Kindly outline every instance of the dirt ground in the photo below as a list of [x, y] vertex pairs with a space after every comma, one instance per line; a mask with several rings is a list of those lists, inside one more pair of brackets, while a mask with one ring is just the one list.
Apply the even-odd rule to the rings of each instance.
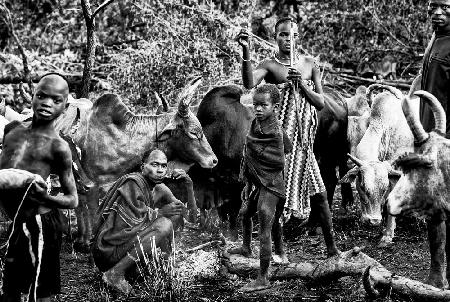
[[[176, 238], [176, 270], [172, 280], [175, 296], [155, 297], [151, 292], [161, 284], [148, 284], [140, 278], [134, 284], [134, 292], [127, 297], [105, 286], [101, 279], [101, 274], [90, 261], [87, 255], [73, 252], [70, 243], [66, 237], [61, 257], [62, 293], [52, 301], [103, 301], [107, 302], [124, 301], [252, 301], [366, 301], [361, 282], [358, 278], [347, 277], [325, 284], [306, 282], [301, 280], [275, 281], [271, 289], [257, 294], [241, 294], [238, 289], [251, 280], [245, 277], [232, 280], [220, 277], [217, 250], [213, 247], [187, 254], [184, 250], [210, 240], [215, 235], [210, 232], [202, 231], [195, 227], [186, 227]], [[426, 279], [429, 263], [429, 255], [425, 225], [422, 221], [412, 218], [401, 218], [398, 222], [398, 227], [394, 241], [390, 247], [382, 249], [375, 246], [381, 234], [381, 229], [363, 227], [359, 222], [359, 210], [355, 204], [347, 214], [340, 207], [339, 195], [335, 197], [333, 219], [338, 246], [343, 252], [357, 246], [362, 247], [364, 252], [375, 259], [396, 274], [422, 281]], [[285, 239], [290, 261], [304, 261], [310, 259], [325, 259], [323, 240], [321, 236], [312, 236], [300, 231], [296, 226], [297, 221], [292, 221], [285, 226]], [[389, 301], [410, 301], [392, 295]]]

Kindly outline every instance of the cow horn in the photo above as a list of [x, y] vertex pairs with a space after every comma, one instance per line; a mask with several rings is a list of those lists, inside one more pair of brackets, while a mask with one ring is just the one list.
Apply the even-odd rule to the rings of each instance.
[[372, 104], [372, 99], [371, 99], [373, 91], [376, 89], [383, 89], [387, 90], [392, 93], [395, 97], [399, 99], [403, 99], [403, 93], [399, 90], [396, 88], [392, 86], [380, 84], [373, 84], [368, 87], [367, 92], [369, 102]]
[[371, 266], [368, 266], [364, 272], [363, 277], [363, 285], [366, 292], [370, 298], [374, 299], [380, 296], [380, 293], [376, 290], [372, 284], [371, 280], [370, 273]]
[[154, 91], [154, 94], [157, 101], [159, 107], [161, 105], [163, 107], [163, 111], [168, 113], [169, 107], [167, 100], [161, 95], [158, 92]]
[[403, 100], [402, 103], [402, 110], [404, 114], [408, 124], [413, 134], [415, 141], [417, 144], [421, 144], [426, 141], [429, 137], [429, 135], [424, 129], [419, 119], [414, 113], [412, 109], [412, 106], [410, 102], [410, 98], [406, 96]]
[[202, 78], [201, 77], [197, 77], [191, 81], [190, 82], [181, 92], [178, 97], [179, 105], [179, 114], [182, 116], [186, 116], [188, 113], [188, 108], [193, 98], [194, 92], [200, 84], [202, 82]]
[[364, 163], [362, 160], [361, 160], [357, 158], [349, 153], [347, 153], [347, 155], [350, 159], [351, 160], [359, 167], [360, 167], [365, 164]]
[[414, 92], [420, 90], [422, 77], [421, 75], [418, 75], [413, 81], [410, 87], [410, 89], [408, 93], [408, 97], [411, 98], [413, 97]]
[[414, 92], [414, 95], [421, 97], [426, 100], [427, 104], [428, 103], [432, 110], [435, 121], [435, 128], [440, 134], [445, 135], [446, 131], [446, 115], [444, 110], [441, 104], [437, 98], [432, 94], [426, 91], [421, 90]]

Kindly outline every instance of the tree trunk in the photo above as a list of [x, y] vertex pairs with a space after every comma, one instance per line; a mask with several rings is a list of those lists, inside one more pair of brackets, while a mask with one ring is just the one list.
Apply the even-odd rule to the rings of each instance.
[[95, 41], [94, 22], [92, 19], [90, 22], [86, 22], [87, 31], [87, 35], [86, 54], [81, 88], [77, 94], [77, 98], [89, 98], [89, 91], [90, 83], [92, 75], [92, 68], [94, 63], [95, 55], [95, 46], [96, 48]]

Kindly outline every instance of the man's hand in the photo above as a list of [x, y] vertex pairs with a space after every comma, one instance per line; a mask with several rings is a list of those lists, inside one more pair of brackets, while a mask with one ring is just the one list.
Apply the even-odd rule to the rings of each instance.
[[242, 29], [240, 33], [237, 35], [236, 40], [239, 44], [240, 45], [244, 48], [248, 48], [250, 44], [250, 36], [248, 31], [244, 29]]
[[289, 68], [288, 73], [287, 79], [290, 80], [301, 81], [302, 79], [302, 75], [300, 71], [299, 71], [295, 68]]
[[187, 183], [192, 183], [192, 180], [188, 174], [182, 169], [174, 169], [171, 175], [171, 178], [177, 180], [183, 180]]
[[180, 215], [181, 217], [186, 210], [184, 205], [181, 201], [177, 200], [165, 205], [159, 209], [159, 217], [163, 217], [170, 218], [171, 216]]

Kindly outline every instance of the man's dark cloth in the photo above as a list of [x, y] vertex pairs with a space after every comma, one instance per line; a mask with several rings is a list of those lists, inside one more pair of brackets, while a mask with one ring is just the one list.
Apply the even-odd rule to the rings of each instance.
[[98, 213], [101, 213], [94, 232], [94, 236], [92, 247], [92, 252], [96, 266], [103, 272], [109, 269], [126, 256], [129, 251], [134, 247], [138, 236], [143, 237], [147, 233], [153, 230], [151, 225], [155, 218], [154, 205], [154, 201], [152, 197], [153, 184], [147, 181], [141, 173], [132, 173], [122, 177], [114, 183], [103, 199]]
[[292, 148], [291, 143], [281, 127], [276, 117], [272, 116], [261, 122], [256, 119], [253, 120], [248, 134], [246, 138], [246, 143], [243, 170], [243, 174], [248, 180], [256, 185], [262, 185], [271, 193], [281, 198], [285, 198], [284, 168], [285, 162], [285, 153], [289, 153]]
[[[432, 39], [429, 44], [424, 57], [421, 86], [423, 90], [433, 94], [440, 102], [443, 107], [447, 117], [450, 116], [450, 38], [450, 32], [435, 32]], [[430, 107], [421, 99], [420, 106], [420, 119], [426, 131], [430, 131], [435, 127], [434, 118]], [[446, 138], [450, 138], [450, 118], [447, 118], [446, 133]]]
[[[38, 261], [38, 251], [39, 227], [35, 216], [27, 218], [25, 224], [30, 233], [32, 250], [35, 257], [35, 264], [33, 264], [29, 249], [30, 247], [30, 241], [24, 232], [21, 222], [16, 224], [14, 228], [14, 232], [10, 240], [7, 254], [5, 260], [3, 275], [3, 291], [10, 294], [19, 292], [26, 293], [31, 293], [30, 297], [33, 296], [35, 280], [37, 273]], [[45, 214], [40, 215], [42, 225], [43, 247], [38, 284], [36, 295], [39, 298], [47, 297], [61, 293], [60, 276], [60, 255], [62, 240], [62, 217], [59, 209], [55, 209]]]

